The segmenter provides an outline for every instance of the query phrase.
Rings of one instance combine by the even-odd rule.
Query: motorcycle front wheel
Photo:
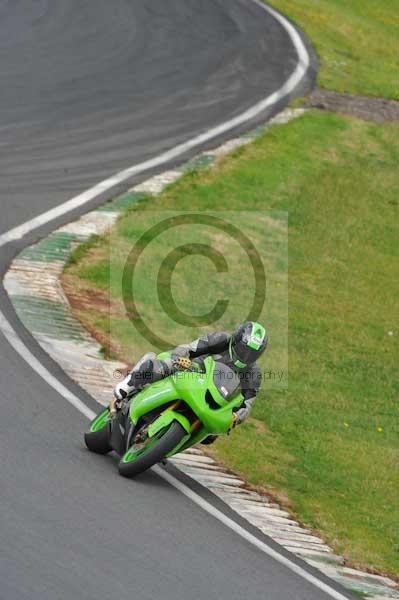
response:
[[[120,460],[118,467],[120,474],[125,477],[133,477],[143,472],[155,464],[159,462],[180,443],[187,433],[180,423],[173,421],[170,426],[160,431],[152,438],[148,438],[144,444],[137,445],[133,444]]]

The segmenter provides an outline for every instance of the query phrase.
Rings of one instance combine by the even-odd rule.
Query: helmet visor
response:
[[[255,362],[259,356],[259,351],[251,348],[243,341],[240,341],[235,343],[231,343],[231,357],[235,363],[242,363],[235,365],[242,368],[246,366]]]

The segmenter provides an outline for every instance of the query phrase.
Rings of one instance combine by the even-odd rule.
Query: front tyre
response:
[[[111,427],[110,426],[110,414],[108,408],[99,413],[95,419],[91,422],[89,431],[84,434],[85,444],[90,451],[100,454],[106,454],[111,451],[110,440]]]
[[[155,464],[159,462],[180,443],[187,434],[186,430],[177,421],[173,421],[169,427],[162,430],[152,438],[147,440],[145,444],[138,448],[133,445],[125,454],[120,461],[118,467],[120,474],[125,477],[133,477],[143,472]]]

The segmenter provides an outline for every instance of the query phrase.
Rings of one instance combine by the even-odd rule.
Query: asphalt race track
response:
[[[280,24],[251,0],[164,0],[0,0],[0,235],[65,201],[119,170],[152,157],[236,115],[281,86],[293,70],[298,57],[287,34]],[[0,332],[1,463],[0,514],[0,600],[180,599],[185,598],[307,600],[325,599],[328,595],[258,550],[150,471],[134,482],[118,477],[114,458],[93,456],[83,448],[82,433],[88,423],[83,416],[31,369]],[[96,403],[71,382],[36,345],[16,318],[1,287],[0,308],[26,345],[52,373],[94,410]],[[1,276],[17,251],[80,212],[75,211],[1,248]],[[79,210],[83,212],[101,201],[101,197]]]

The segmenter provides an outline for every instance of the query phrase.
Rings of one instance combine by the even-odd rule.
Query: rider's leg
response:
[[[115,396],[118,400],[122,400],[130,396],[135,392],[139,391],[146,385],[162,379],[170,374],[169,366],[163,361],[157,359],[155,353],[149,352],[142,357],[125,379],[118,383],[114,390]]]

